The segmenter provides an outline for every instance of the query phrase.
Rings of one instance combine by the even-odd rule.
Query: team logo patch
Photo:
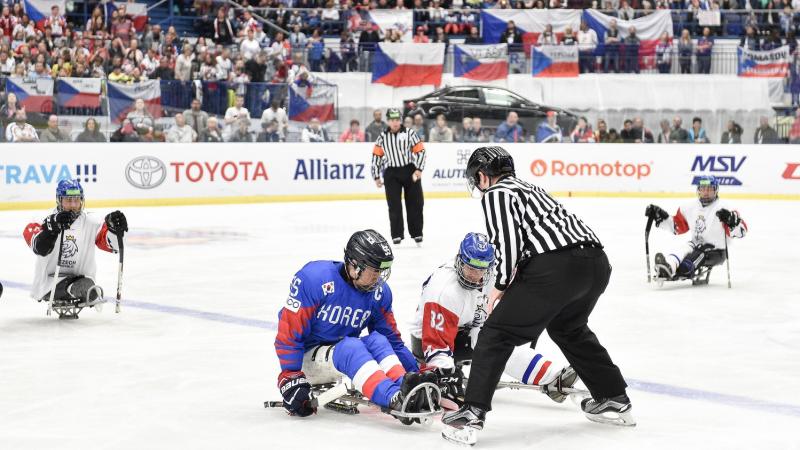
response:
[[[70,258],[74,256],[78,253],[78,248],[76,240],[74,236],[69,235],[65,237],[62,247],[62,258]]]
[[[335,282],[331,281],[322,285],[322,289],[324,294],[326,295],[333,294],[335,290],[334,283]]]

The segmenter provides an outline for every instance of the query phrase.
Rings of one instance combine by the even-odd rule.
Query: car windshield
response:
[[[523,99],[506,91],[495,89],[487,89],[484,91],[486,104],[494,106],[509,106],[520,105],[525,103]]]

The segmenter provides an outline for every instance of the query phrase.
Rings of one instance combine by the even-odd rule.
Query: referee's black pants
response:
[[[421,180],[413,182],[412,175],[416,169],[413,163],[402,167],[390,167],[385,169],[384,176],[384,184],[389,213],[391,234],[392,238],[404,238],[403,209],[401,200],[404,191],[405,204],[409,231],[411,237],[421,237],[423,228],[423,210],[424,200]]]
[[[599,297],[605,290],[609,280],[611,268],[603,250],[599,248],[574,248],[538,255],[520,264],[513,281],[483,326],[474,351],[465,400],[471,405],[490,410],[492,397],[514,347],[530,342],[535,346],[537,339],[545,328],[595,398],[611,397],[625,393],[626,384],[619,369],[586,323]]]

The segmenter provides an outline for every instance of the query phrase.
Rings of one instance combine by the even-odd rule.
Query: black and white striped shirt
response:
[[[372,165],[371,171],[374,179],[380,178],[383,167],[402,167],[412,164],[420,171],[424,170],[426,158],[424,145],[415,131],[401,126],[397,133],[393,133],[388,127],[378,136],[373,150]]]
[[[570,213],[544,190],[539,187],[510,176],[500,180],[485,191],[482,201],[488,235],[496,250],[496,276],[495,287],[503,291],[510,282],[514,269],[521,258],[553,251],[582,244],[601,244],[595,233],[576,216]]]

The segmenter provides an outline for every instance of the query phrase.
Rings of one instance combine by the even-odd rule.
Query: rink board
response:
[[[260,144],[236,143],[214,144],[79,144],[7,144],[0,154],[0,210],[39,208],[52,204],[55,183],[61,178],[78,178],[84,186],[88,200],[94,206],[213,204],[262,202],[362,199],[383,199],[383,190],[376,187],[371,172],[372,144]],[[504,144],[515,159],[517,175],[560,195],[572,196],[627,197],[677,197],[694,195],[691,186],[698,175],[713,174],[720,177],[725,195],[732,198],[800,200],[800,146],[647,145],[539,144]],[[424,190],[428,198],[467,196],[464,175],[470,153],[482,144],[455,144],[427,144],[427,161],[423,176]]]

